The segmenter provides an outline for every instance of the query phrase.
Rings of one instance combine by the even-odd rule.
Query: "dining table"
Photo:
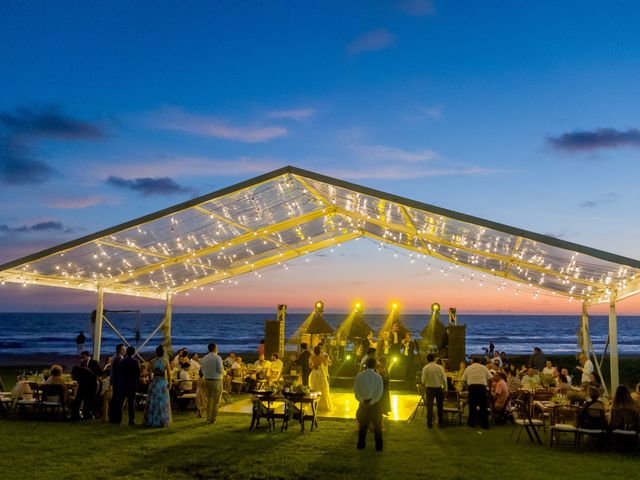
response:
[[[313,431],[318,426],[317,419],[317,408],[319,399],[322,394],[321,392],[311,392],[307,394],[303,393],[289,392],[284,392],[283,395],[290,403],[291,412],[293,417],[298,415],[302,434],[305,430],[305,421],[310,420],[310,431]],[[289,416],[287,416],[283,425],[283,428],[287,429]],[[310,406],[310,413],[305,413],[305,406]]]

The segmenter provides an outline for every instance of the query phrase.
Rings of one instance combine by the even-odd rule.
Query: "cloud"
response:
[[[0,233],[8,234],[25,233],[34,233],[51,232],[68,233],[73,231],[73,229],[58,221],[48,220],[50,221],[44,221],[30,225],[25,225],[18,227],[11,227],[5,224],[0,224]]]
[[[204,157],[163,155],[160,159],[154,159],[147,162],[137,163],[112,164],[107,165],[101,163],[94,166],[95,176],[102,177],[113,175],[128,178],[146,177],[152,175],[163,177],[207,177],[234,176],[262,174],[289,164],[285,161],[273,159],[256,159],[249,157],[240,157],[236,159],[220,159]]]
[[[403,165],[363,165],[361,169],[331,169],[328,175],[352,180],[367,179],[401,180],[445,176],[477,176],[488,175],[496,172],[496,170],[487,169],[479,167],[466,167],[462,166],[442,167],[429,167],[425,166],[413,167],[408,164]]]
[[[301,121],[312,117],[316,115],[317,111],[312,108],[302,108],[298,109],[280,110],[275,110],[268,113],[269,118],[284,119],[288,119],[297,121]]]
[[[442,118],[442,111],[440,107],[436,107],[434,106],[432,107],[425,107],[421,109],[422,113],[429,117],[434,119],[438,119]]]
[[[128,189],[140,193],[144,196],[159,195],[168,195],[180,193],[188,193],[195,194],[194,190],[180,186],[172,179],[168,177],[126,179],[118,176],[110,176],[106,179],[106,183],[117,188]]]
[[[610,204],[614,202],[617,196],[617,194],[613,192],[608,192],[603,198],[591,200],[582,201],[579,206],[582,208],[594,208],[606,204]]]
[[[396,36],[385,29],[378,29],[373,31],[365,32],[353,41],[347,46],[347,52],[351,55],[357,55],[365,52],[378,51],[386,48],[395,42]]]
[[[434,151],[427,149],[422,149],[414,151],[405,150],[400,148],[380,145],[375,145],[371,146],[355,147],[367,158],[388,161],[396,161],[412,163],[422,162],[437,159],[438,155]]]
[[[73,141],[82,140],[97,140],[105,137],[105,133],[101,127],[93,123],[77,120],[64,115],[55,106],[41,106],[39,107],[20,107],[12,111],[0,111],[0,183],[12,185],[37,184],[45,182],[55,174],[56,170],[45,162],[39,159],[36,153],[38,142],[49,139]]]
[[[435,8],[434,4],[432,0],[401,0],[398,5],[401,10],[411,15],[416,16],[424,16],[431,15],[435,13]]]
[[[94,195],[93,196],[81,197],[60,197],[53,199],[48,202],[49,207],[64,209],[80,209],[106,203],[104,196]]]
[[[152,115],[148,118],[147,123],[150,127],[159,129],[177,131],[197,135],[217,138],[248,143],[259,143],[264,142],[287,135],[287,129],[280,126],[232,126],[225,120],[216,117],[191,114],[180,109],[171,107]]]
[[[631,147],[640,148],[640,130],[631,128],[624,131],[608,128],[600,128],[593,130],[576,131],[569,133],[565,133],[557,137],[549,137],[546,142],[552,147],[556,149],[572,152],[591,151],[599,149],[625,147]]]
[[[599,204],[598,203],[597,201],[585,201],[580,204],[580,207],[585,208],[590,208],[595,207]]]

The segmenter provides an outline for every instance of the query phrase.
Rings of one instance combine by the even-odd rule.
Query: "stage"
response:
[[[349,392],[336,391],[331,393],[331,399],[333,407],[332,411],[328,412],[324,411],[318,411],[317,415],[319,418],[332,419],[342,419],[347,420],[354,419],[358,404],[353,393]],[[406,421],[414,410],[420,399],[419,395],[407,393],[392,393],[390,397],[392,411],[387,419],[393,421]],[[225,413],[252,415],[252,401],[250,396],[246,395],[235,396],[231,395],[232,403],[220,407],[219,411]],[[274,405],[276,412],[282,412],[284,405],[282,402],[275,402]]]

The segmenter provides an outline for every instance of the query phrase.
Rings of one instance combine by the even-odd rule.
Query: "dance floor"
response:
[[[318,411],[318,418],[345,419],[354,419],[358,404],[353,393],[335,392],[331,392],[331,399],[333,408],[331,412]],[[392,411],[387,420],[402,421],[406,421],[414,410],[420,398],[417,394],[401,393],[397,394],[391,393],[391,403]],[[250,398],[245,396],[239,398],[232,395],[233,404],[225,405],[220,408],[220,412],[252,415],[252,402]],[[275,405],[276,411],[283,409],[283,403]]]

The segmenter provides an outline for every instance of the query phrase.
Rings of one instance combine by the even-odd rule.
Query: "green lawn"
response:
[[[592,449],[578,453],[568,450],[530,444],[524,433],[519,445],[509,439],[510,425],[483,431],[455,426],[427,431],[420,415],[411,423],[389,423],[384,434],[385,448],[381,453],[374,451],[372,436],[366,451],[357,451],[354,422],[321,420],[317,431],[301,433],[294,422],[286,432],[248,431],[250,417],[241,415],[221,415],[216,425],[208,425],[190,412],[174,415],[174,423],[168,429],[148,429],[141,427],[115,426],[99,422],[65,423],[9,419],[0,421],[1,454],[0,459],[0,476],[4,478],[51,479],[76,478],[106,479],[123,478],[154,479],[225,478],[250,479],[342,478],[393,479],[431,478],[462,479],[545,479],[577,477],[581,480],[611,478],[640,479],[640,458],[628,454],[598,453]]]

